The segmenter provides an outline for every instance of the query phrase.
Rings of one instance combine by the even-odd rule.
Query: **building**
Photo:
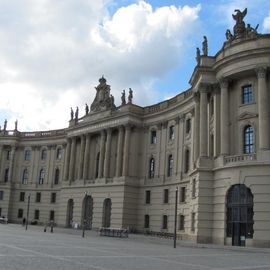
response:
[[[26,215],[28,196],[30,200],[29,219],[43,223],[53,219],[58,226],[70,226],[74,223],[82,224],[85,216],[87,229],[102,227],[129,227],[138,231],[173,232],[176,192],[178,192],[177,233],[179,238],[227,245],[270,246],[270,115],[269,96],[270,82],[268,74],[270,63],[270,35],[262,34],[243,21],[246,11],[238,11],[233,16],[236,22],[232,33],[228,29],[226,35],[227,39],[219,52],[214,56],[208,56],[206,36],[204,40],[202,54],[197,48],[197,64],[190,80],[191,88],[168,100],[148,107],[142,107],[132,104],[132,89],[126,103],[124,91],[122,95],[122,105],[117,108],[114,104],[114,99],[110,94],[110,87],[102,76],[96,89],[96,96],[89,111],[87,106],[84,117],[78,118],[78,110],[71,112],[71,119],[66,129],[41,132],[18,132],[16,125],[13,131],[6,130],[6,124],[0,135],[0,215],[7,216],[11,222],[21,222]]]

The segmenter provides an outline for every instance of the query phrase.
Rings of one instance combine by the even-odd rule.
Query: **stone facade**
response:
[[[58,226],[84,225],[89,229],[101,227],[127,227],[139,231],[173,233],[176,189],[178,189],[177,232],[178,238],[212,243],[254,246],[270,246],[270,128],[269,96],[270,36],[258,34],[254,28],[247,28],[243,22],[246,11],[235,15],[236,25],[233,36],[228,29],[226,33],[227,40],[220,51],[214,56],[203,55],[197,56],[198,63],[190,79],[191,88],[168,100],[148,107],[140,107],[129,102],[116,107],[105,79],[101,77],[96,97],[91,107],[91,111],[80,118],[71,119],[66,129],[41,132],[25,132],[2,130],[0,134],[0,215],[5,216],[12,222],[21,222],[27,213],[27,199],[30,194],[29,219],[44,223],[52,218]]]

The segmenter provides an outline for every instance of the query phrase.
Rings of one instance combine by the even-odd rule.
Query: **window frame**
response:
[[[151,204],[151,190],[145,190],[145,204]]]
[[[253,154],[255,151],[255,130],[253,126],[249,124],[247,125],[245,125],[243,129],[243,153],[246,154]]]
[[[169,156],[168,154],[167,165],[167,177],[169,177],[173,176],[173,167],[174,163],[173,165],[174,161],[173,156],[171,153]]]
[[[169,140],[174,140],[175,138],[175,125],[170,125],[169,128]]]
[[[153,145],[157,144],[157,132],[154,128],[152,131],[151,129],[150,136],[150,144]]]
[[[29,149],[25,149],[24,152],[24,161],[31,161],[31,150]]]
[[[149,161],[149,174],[148,176],[150,179],[155,177],[155,161],[154,157],[151,157]]]
[[[241,87],[241,97],[242,105],[252,104],[254,101],[254,93],[253,89],[252,84],[246,84]]]

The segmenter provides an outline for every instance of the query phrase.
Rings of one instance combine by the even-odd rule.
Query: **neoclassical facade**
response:
[[[40,224],[52,219],[59,226],[70,226],[75,223],[82,225],[84,220],[88,229],[103,227],[126,227],[142,232],[166,232],[170,233],[174,232],[175,201],[177,192],[177,234],[179,239],[188,239],[203,243],[216,243],[225,245],[270,246],[270,81],[269,77],[270,57],[270,34],[261,34],[243,21],[246,11],[238,11],[233,16],[236,22],[233,31],[227,30],[224,45],[214,56],[208,56],[206,36],[203,43],[202,53],[197,48],[197,64],[190,80],[191,88],[170,99],[148,107],[140,107],[132,103],[132,90],[130,89],[127,102],[122,92],[122,106],[116,107],[105,78],[101,78],[97,87],[95,100],[82,118],[72,111],[69,126],[61,130],[26,132],[4,129],[0,131],[0,216],[7,216],[10,222],[21,222],[27,215],[28,198],[30,199],[29,220],[37,220]]]

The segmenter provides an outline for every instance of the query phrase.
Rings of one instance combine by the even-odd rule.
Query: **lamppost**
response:
[[[30,193],[28,196],[27,211],[26,223],[25,230],[27,230],[28,226],[29,214],[30,200]]]
[[[175,194],[175,213],[174,228],[174,248],[176,248],[176,241],[177,233],[176,235],[177,229],[177,213],[178,197],[178,187],[176,187]]]
[[[87,200],[87,192],[85,192],[84,201],[83,217],[83,222],[82,226],[83,226],[82,235],[83,239],[85,237],[85,233],[86,221],[86,216]]]

